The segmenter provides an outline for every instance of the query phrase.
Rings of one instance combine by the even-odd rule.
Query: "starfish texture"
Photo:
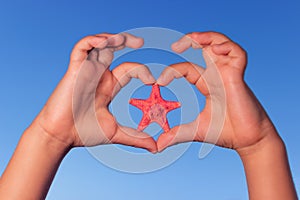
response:
[[[155,83],[152,87],[152,90],[149,98],[144,100],[145,99],[130,99],[129,103],[134,106],[138,108],[143,111],[143,116],[139,124],[138,129],[139,131],[143,131],[150,123],[155,122],[157,123],[163,128],[164,132],[168,132],[170,129],[167,118],[167,113],[170,111],[180,107],[180,103],[175,101],[169,101],[165,100],[161,97],[159,85]]]

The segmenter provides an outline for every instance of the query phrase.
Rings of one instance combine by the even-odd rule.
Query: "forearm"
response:
[[[287,156],[285,146],[283,142],[278,135],[274,132],[273,134],[270,134],[264,138],[254,147],[250,147],[239,152],[244,166],[247,180],[249,196],[251,200],[267,200],[265,199],[280,200],[284,199],[287,200],[293,200],[297,199],[296,193],[291,174]]]
[[[32,125],[24,132],[14,153],[9,163],[0,180],[0,199],[31,199],[29,200],[38,199],[45,199],[47,193],[57,170],[63,158],[69,150],[68,146],[54,138],[49,136],[37,125]]]

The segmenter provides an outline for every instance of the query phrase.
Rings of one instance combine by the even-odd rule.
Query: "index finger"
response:
[[[130,62],[124,62],[111,71],[113,72],[112,73],[115,78],[116,79],[118,84],[117,87],[115,87],[114,91],[113,96],[118,93],[120,89],[129,83],[132,78],[136,78],[141,80],[144,84],[148,85],[150,84],[154,84],[156,81],[149,69],[148,69],[146,65],[138,63]]]
[[[144,43],[143,39],[127,33],[113,34],[106,33],[102,34],[99,34],[96,36],[101,37],[105,37],[107,38],[106,43],[106,45],[101,48],[96,48],[88,54],[90,59],[103,64],[107,67],[112,63],[114,56],[114,52],[122,49],[126,47],[133,48],[137,48],[141,47]]]
[[[103,47],[107,46],[107,37],[103,36],[105,35],[99,36],[101,35],[97,35],[95,36],[88,36],[83,38],[79,41],[77,42],[72,51],[70,58],[70,62],[77,62],[81,63],[82,62],[86,59],[89,52],[90,51],[94,48],[105,48]]]
[[[188,82],[194,85],[199,89],[198,82],[200,79],[205,70],[204,68],[194,63],[186,62],[181,62],[183,63],[179,63],[173,64],[165,68],[158,79],[157,78],[157,82],[159,85],[166,86],[176,78],[177,79],[184,77]]]
[[[223,34],[216,32],[195,32],[187,34],[174,43],[172,45],[172,50],[178,53],[181,53],[191,47],[196,49],[201,48],[203,48],[210,45],[219,44],[223,43],[230,40],[228,37]]]
[[[97,34],[97,36],[109,38],[107,40],[107,45],[106,47],[112,48],[115,50],[119,50],[126,47],[133,48],[139,48],[143,46],[144,42],[143,38],[135,36],[131,34],[127,33],[123,32],[125,33],[113,34],[107,33]]]
[[[133,48],[139,48],[143,46],[144,42],[143,38],[137,37],[128,33],[113,34],[107,33],[101,33],[103,34],[98,34],[85,37],[78,42],[77,43],[74,47],[72,51],[70,60],[72,63],[77,62],[75,63],[80,63],[84,61],[87,57],[90,51],[96,48],[100,50],[107,48],[113,51],[122,49],[126,47]],[[98,58],[98,54],[94,54],[97,56]]]

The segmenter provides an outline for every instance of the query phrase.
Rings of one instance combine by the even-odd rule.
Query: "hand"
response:
[[[155,81],[148,69],[143,65],[135,63],[123,63],[110,72],[108,68],[113,58],[113,51],[126,47],[137,48],[143,45],[143,40],[128,34],[113,35],[109,34],[102,34],[83,38],[74,48],[67,72],[40,113],[29,128],[25,131],[6,169],[0,179],[0,199],[45,199],[48,189],[63,158],[71,147],[115,143],[124,144],[144,148],[152,152],[160,151],[169,146],[177,143],[189,141],[198,141],[211,142],[221,146],[235,149],[240,153],[263,146],[263,150],[241,156],[246,173],[250,199],[297,199],[284,147],[282,141],[271,144],[267,142],[271,138],[279,138],[272,124],[261,106],[243,80],[243,76],[246,65],[246,53],[236,44],[223,35],[216,33],[192,33],[181,39],[173,45],[173,51],[181,52],[192,46],[196,48],[203,48],[203,53],[207,66],[206,70],[190,63],[183,63],[172,65],[165,70],[156,82],[161,85],[166,85],[176,78],[184,77],[191,83],[196,85],[200,92],[206,96],[206,106],[194,122],[175,127],[168,132],[161,135],[158,140],[157,145],[153,139],[145,134],[119,125],[108,110],[107,106],[120,89],[129,82],[131,78],[139,78],[146,84],[151,84]],[[224,125],[219,137],[213,126],[214,121],[221,122],[224,117]],[[215,80],[220,74],[221,82]],[[32,184],[27,184],[29,179]]]
[[[51,96],[43,109],[36,119],[34,123],[39,125],[47,134],[71,147],[82,146],[91,146],[110,143],[116,143],[144,148],[152,152],[156,152],[156,144],[154,140],[145,133],[119,125],[108,109],[108,105],[120,89],[129,82],[131,78],[139,78],[145,84],[153,84],[155,80],[146,66],[136,63],[123,63],[110,72],[109,67],[112,61],[114,51],[122,49],[126,47],[137,48],[143,46],[143,39],[124,33],[116,35],[108,34],[101,34],[84,38],[77,43],[74,48],[71,55],[70,64],[67,72]]]
[[[126,47],[137,48],[143,45],[143,40],[128,34],[123,33],[118,35],[104,34],[89,36],[84,38],[76,44],[71,55],[69,68],[64,76],[42,110],[28,129],[24,132],[12,157],[5,171],[0,178],[0,199],[45,199],[51,183],[62,160],[72,147],[83,146],[89,146],[101,144],[114,143],[122,144],[144,148],[152,152],[157,152],[156,143],[152,138],[144,133],[138,133],[133,129],[120,126],[108,110],[108,106],[111,100],[123,86],[127,84],[131,78],[139,78],[146,84],[153,84],[155,80],[147,68],[141,64],[135,63],[124,63],[117,67],[112,72],[108,68],[112,61],[114,51]],[[29,179],[31,184],[27,183]]]
[[[173,128],[168,132],[161,134],[157,142],[158,150],[161,151],[167,147],[179,143],[193,141],[215,143],[220,146],[233,149],[240,151],[256,144],[268,137],[278,137],[277,134],[269,134],[270,132],[275,133],[274,128],[267,115],[260,104],[246,84],[243,78],[247,62],[246,52],[237,44],[232,41],[224,35],[214,32],[205,32],[201,33],[194,33],[188,34],[172,45],[172,49],[176,52],[180,53],[192,46],[194,48],[202,48],[205,61],[207,66],[206,69],[191,63],[180,63],[171,65],[164,70],[156,83],[164,86],[169,84],[175,78],[185,77],[190,83],[195,85],[200,92],[206,97],[206,105],[195,121],[189,124],[180,125]],[[216,131],[216,126],[221,124],[220,129]]]

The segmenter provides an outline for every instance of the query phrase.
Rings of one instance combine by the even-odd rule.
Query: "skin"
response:
[[[137,63],[123,63],[112,71],[107,68],[111,63],[114,51],[125,47],[138,48],[142,46],[143,40],[127,34],[116,35],[106,34],[101,34],[84,38],[75,45],[71,55],[69,68],[43,109],[24,133],[9,163],[0,180],[0,199],[44,199],[57,170],[62,160],[69,150],[75,147],[115,143],[128,145],[146,149],[151,152],[161,151],[169,146],[183,142],[194,141],[215,143],[220,146],[233,149],[240,155],[246,174],[250,199],[297,199],[291,176],[284,144],[264,110],[244,81],[243,76],[246,65],[246,54],[244,50],[222,34],[211,32],[191,33],[172,45],[173,51],[180,53],[190,47],[203,49],[205,59],[207,63],[207,70],[189,63],[179,63],[166,68],[156,83],[166,85],[176,78],[184,77],[198,88],[201,93],[206,96],[206,106],[194,122],[175,127],[160,136],[157,143],[145,133],[139,132],[133,129],[119,125],[108,110],[108,105],[120,89],[129,82],[131,78],[138,78],[146,84],[152,84],[156,81],[145,66]],[[214,113],[212,109],[215,106],[223,108],[225,119],[223,130],[215,137],[207,137],[217,133],[210,130],[211,117],[222,118]],[[216,84],[213,79],[217,70],[222,80],[223,84]],[[221,91],[225,92],[226,98],[225,105],[222,99]],[[93,50],[87,60],[88,52],[94,48],[98,51]],[[95,120],[100,125],[95,127]],[[85,127],[93,127],[89,129]]]
[[[121,88],[129,82],[131,78],[139,78],[144,84],[153,84],[155,80],[146,66],[138,63],[124,63],[117,67],[112,72],[108,69],[113,57],[113,52],[125,47],[138,48],[143,45],[143,39],[132,36],[128,34],[115,35],[109,34],[101,34],[94,36],[89,36],[84,38],[75,45],[71,55],[69,67],[66,73],[40,113],[24,133],[6,169],[2,175],[0,181],[0,199],[45,199],[47,193],[57,170],[62,160],[69,150],[75,147],[90,146],[113,143],[143,148],[153,153],[157,152],[156,142],[149,136],[145,133],[126,127],[119,125],[108,110],[108,106],[111,100]],[[92,126],[95,118],[101,127],[101,132],[89,131],[88,127]],[[100,53],[96,54],[91,58],[86,60],[89,51],[94,48],[98,48]],[[86,130],[81,130],[81,123],[86,124]],[[100,74],[95,72],[95,70],[102,71],[102,77],[99,81]],[[96,108],[93,114],[90,108]],[[95,99],[95,101],[90,101],[90,99]]]
[[[175,78],[185,77],[187,81],[195,85],[200,92],[206,97],[206,103],[205,107],[194,122],[174,127],[168,132],[163,134],[158,138],[157,145],[159,151],[161,151],[169,146],[184,142],[194,141],[212,143],[222,147],[233,149],[238,153],[243,163],[245,169],[250,199],[271,199],[275,200],[286,199],[297,199],[296,193],[292,179],[284,144],[268,116],[259,102],[244,81],[244,74],[247,62],[246,52],[238,45],[222,34],[213,32],[206,32],[202,33],[194,33],[188,34],[172,45],[172,48],[175,52],[180,53],[191,47],[196,48],[201,48],[207,65],[206,69],[190,63],[180,63],[174,64],[166,68],[158,79],[157,83],[164,86],[168,84]],[[222,117],[225,117],[223,126],[219,133],[210,128],[210,124],[214,121],[221,121]],[[223,116],[217,113],[213,113],[212,108],[225,108],[220,110],[224,110]],[[219,75],[223,82],[214,81]],[[221,98],[223,96],[222,91],[225,92],[225,100]]]

